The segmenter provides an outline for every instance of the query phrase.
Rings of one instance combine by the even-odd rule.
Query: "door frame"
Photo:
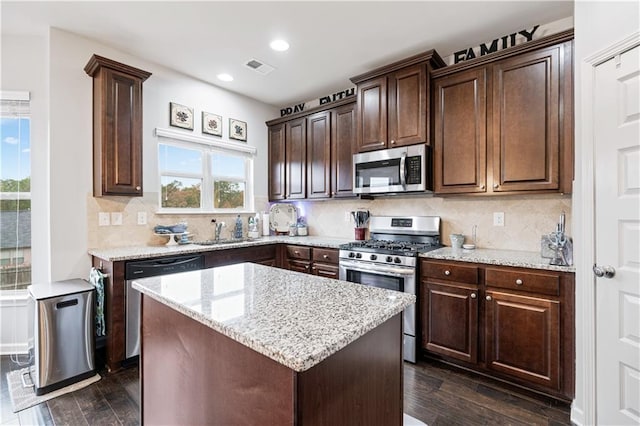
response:
[[[580,109],[580,127],[576,129],[576,170],[575,195],[573,205],[577,251],[574,254],[576,269],[576,292],[575,296],[576,308],[576,368],[575,399],[571,409],[571,421],[577,424],[596,424],[597,419],[596,412],[596,289],[592,266],[595,261],[595,182],[594,151],[595,147],[593,117],[594,106],[593,102],[596,67],[622,53],[640,44],[640,32],[636,31],[629,36],[587,57],[579,64],[581,73],[581,103],[576,102]]]

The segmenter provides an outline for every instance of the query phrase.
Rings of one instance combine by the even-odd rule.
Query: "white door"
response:
[[[601,274],[608,270],[616,273],[610,279],[605,276],[596,278],[596,354],[597,420],[599,425],[638,425],[640,421],[640,125],[640,47],[637,46],[596,67],[594,79],[594,111],[595,225],[595,260]]]

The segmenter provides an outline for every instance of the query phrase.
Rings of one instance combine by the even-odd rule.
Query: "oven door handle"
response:
[[[415,275],[415,268],[404,269],[389,267],[371,267],[363,266],[362,264],[353,262],[342,261],[339,264],[340,267],[344,267],[350,270],[358,272],[364,272],[377,273],[389,275],[394,276],[400,276]]]

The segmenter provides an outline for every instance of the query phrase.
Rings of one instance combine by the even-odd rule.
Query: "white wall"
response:
[[[585,130],[589,124],[583,118],[584,112],[592,107],[591,101],[583,96],[583,61],[589,56],[629,36],[640,29],[640,5],[637,1],[623,2],[598,2],[576,1],[574,11],[575,33],[575,54],[574,58],[575,70],[575,138],[576,142],[575,157],[575,177],[573,206],[574,214],[574,230],[589,229],[592,225],[585,222],[584,200],[590,199],[590,194],[585,193],[587,182],[593,179],[592,172],[588,172],[592,155],[583,148]],[[593,264],[593,258],[582,258],[578,250],[576,262],[576,395],[572,407],[571,420],[577,424],[591,424],[595,422],[595,371],[589,359],[593,360],[593,348],[594,336],[590,336],[594,325],[587,324],[595,317],[595,308],[590,301],[593,295],[587,295],[584,291],[592,291],[593,285],[588,285],[594,278],[585,265]],[[579,238],[576,244],[580,245]]]
[[[91,199],[92,187],[92,79],[82,70],[93,53],[151,72],[152,76],[143,84],[143,183],[145,193],[158,192],[156,139],[153,132],[156,127],[169,128],[169,102],[175,102],[193,107],[195,115],[194,132],[184,131],[190,134],[201,135],[201,111],[206,111],[223,115],[224,140],[228,138],[228,117],[247,121],[248,144],[256,146],[258,153],[255,163],[256,185],[255,192],[256,198],[267,198],[267,181],[258,177],[267,175],[267,131],[265,121],[276,117],[278,112],[276,108],[196,80],[153,63],[144,61],[82,37],[56,29],[50,29],[50,58],[51,100],[50,111],[51,169],[52,279],[61,279],[87,276],[90,262],[87,254],[89,235],[95,225],[94,217],[88,217],[87,198]],[[155,202],[156,198],[107,197],[118,204]],[[127,245],[126,235],[122,235],[122,246]],[[111,227],[112,232],[117,232],[117,228]]]

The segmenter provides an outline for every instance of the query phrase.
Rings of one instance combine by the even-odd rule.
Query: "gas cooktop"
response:
[[[357,252],[363,252],[381,254],[385,254],[409,256],[416,256],[421,253],[436,249],[442,246],[436,241],[430,242],[411,242],[388,240],[378,240],[370,239],[372,240],[356,241],[341,245],[340,250],[347,250]]]

